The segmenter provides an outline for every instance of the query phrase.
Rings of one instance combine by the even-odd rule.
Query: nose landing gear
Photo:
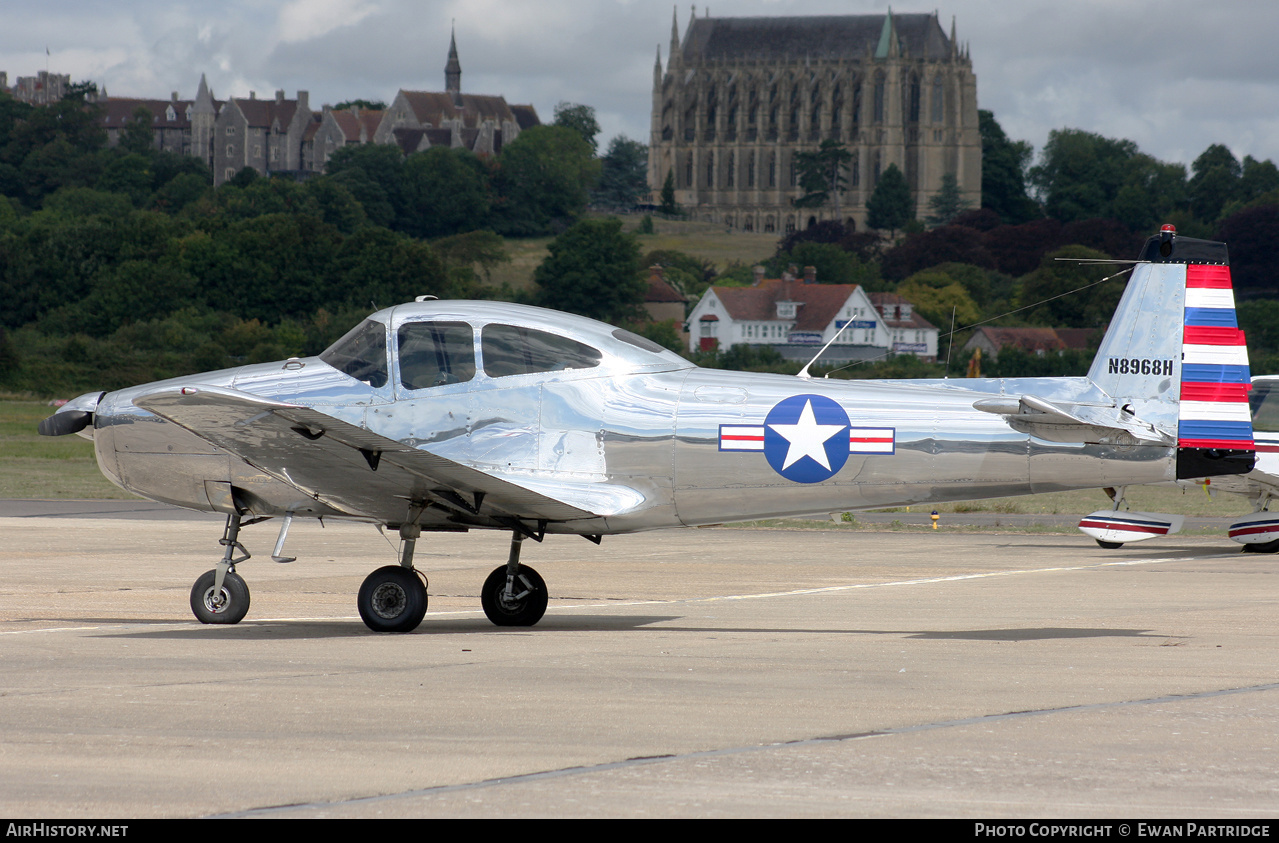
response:
[[[235,565],[248,559],[252,556],[238,540],[241,523],[239,515],[229,515],[220,544],[226,548],[222,559],[213,570],[207,571],[197,579],[191,591],[190,606],[197,619],[204,624],[235,624],[244,618],[250,606],[250,594],[247,584],[235,571]],[[237,550],[241,553],[239,557],[234,556]]]

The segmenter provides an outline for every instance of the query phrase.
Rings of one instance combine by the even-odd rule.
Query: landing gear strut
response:
[[[244,618],[250,606],[250,594],[247,584],[235,571],[235,565],[250,558],[249,551],[237,541],[241,525],[239,514],[228,515],[224,534],[220,542],[226,549],[223,557],[214,570],[209,571],[199,577],[192,588],[190,604],[194,614],[200,622],[208,624],[235,624]],[[235,557],[236,550],[244,555]]]
[[[412,564],[415,543],[420,534],[420,528],[415,525],[403,525],[400,529],[403,546],[400,565],[385,566],[374,571],[364,580],[358,595],[358,609],[364,623],[373,631],[405,633],[413,631],[421,622],[426,612],[428,600],[426,579]]]
[[[1126,491],[1126,486],[1119,487],[1107,487],[1102,490],[1112,498],[1114,511],[1118,512],[1121,505],[1123,503]],[[1124,542],[1111,542],[1100,539],[1094,539],[1100,548],[1109,550],[1118,549],[1123,547]]]
[[[496,568],[487,578],[482,588],[481,600],[484,611],[490,621],[499,626],[533,626],[542,618],[548,605],[548,595],[544,581],[534,569],[519,564],[519,556],[524,535],[518,531],[513,533],[512,542],[507,564]]]

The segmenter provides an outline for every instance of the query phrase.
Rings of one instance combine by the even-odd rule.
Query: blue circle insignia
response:
[[[846,411],[832,399],[820,395],[804,394],[786,398],[774,406],[765,419],[764,430],[764,453],[771,467],[784,478],[798,483],[817,483],[829,479],[839,472],[849,457],[850,422]]]

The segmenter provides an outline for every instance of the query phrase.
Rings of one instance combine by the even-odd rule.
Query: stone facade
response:
[[[303,157],[305,168],[311,172],[322,173],[330,157],[339,149],[348,144],[364,144],[371,143],[384,115],[384,110],[362,109],[355,105],[348,109],[335,110],[325,106],[319,119],[308,132],[304,142]]]
[[[252,91],[249,98],[231,98],[224,103],[214,122],[212,142],[212,168],[215,185],[224,183],[245,167],[250,167],[262,175],[303,171],[301,156],[302,142],[308,125],[315,117],[309,107],[307,91],[299,91],[296,100],[286,99],[281,89],[272,100],[259,100]]]
[[[264,176],[289,172],[298,176],[322,171],[332,153],[346,144],[374,143],[397,144],[406,155],[440,145],[466,149],[480,155],[496,155],[523,130],[541,124],[533,106],[508,104],[502,96],[467,94],[461,91],[461,69],[455,39],[451,40],[443,92],[399,91],[390,108],[375,111],[356,108],[312,112],[307,91],[298,91],[296,99],[286,99],[282,89],[271,99],[258,99],[253,91],[248,98],[215,99],[203,74],[194,100],[179,100],[176,92],[169,100],[108,98],[103,90],[96,101],[103,106],[101,121],[111,146],[118,145],[121,133],[140,106],[151,112],[157,148],[198,157],[211,168],[215,185],[223,184],[247,166]],[[37,77],[20,77],[10,93],[20,100],[43,104],[61,99],[70,81],[69,76],[41,72]],[[9,90],[7,74],[0,70],[0,89]]]
[[[915,200],[917,217],[923,216],[945,173],[954,173],[966,199],[974,207],[980,206],[981,154],[975,77],[969,56],[956,42],[954,21],[948,38],[935,14],[893,15],[766,18],[692,18],[681,42],[677,22],[673,20],[668,64],[663,70],[660,47],[654,70],[649,170],[649,183],[655,197],[671,173],[678,203],[695,218],[722,223],[733,229],[785,233],[818,221],[837,219],[865,226],[865,206],[882,172],[893,163],[905,174]],[[854,156],[844,172],[847,187],[837,199],[820,208],[796,208],[792,201],[802,195],[795,154],[815,150],[828,138],[842,144]]]
[[[9,89],[7,73],[0,72],[0,89],[5,89],[18,101],[36,105],[46,105],[60,101],[71,84],[69,74],[56,74],[40,70],[35,76],[17,78],[13,87]]]

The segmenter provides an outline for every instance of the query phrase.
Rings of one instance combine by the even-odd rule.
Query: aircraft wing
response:
[[[408,520],[413,505],[428,501],[468,524],[503,518],[565,522],[606,516],[638,503],[643,497],[634,490],[597,484],[555,484],[553,495],[545,485],[538,491],[426,451],[416,449],[308,407],[284,403],[228,388],[196,384],[160,389],[135,398],[133,404],[182,427],[309,496],[353,515],[370,516],[394,523]]]

